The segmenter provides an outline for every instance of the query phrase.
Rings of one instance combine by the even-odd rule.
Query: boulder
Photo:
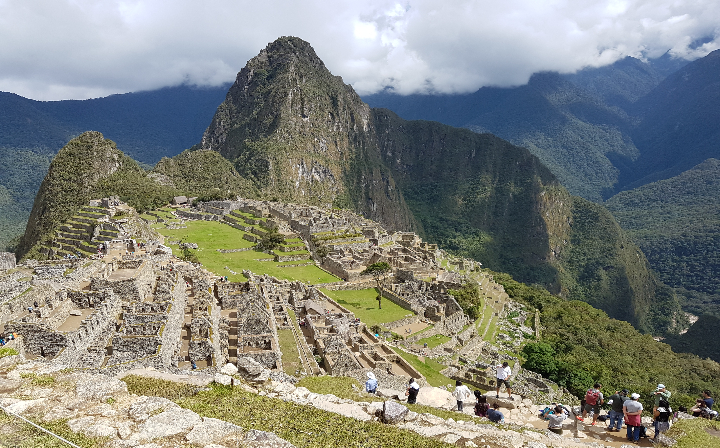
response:
[[[76,393],[79,398],[83,398],[89,400],[104,400],[108,398],[115,397],[122,395],[126,395],[128,391],[126,383],[115,378],[100,374],[77,374],[72,376],[76,383]]]
[[[393,399],[398,400],[405,400],[405,393],[406,392],[387,388],[378,388],[376,392],[377,396],[383,398]]]
[[[224,385],[231,385],[232,381],[232,377],[228,375],[220,373],[216,373],[214,379],[216,383]]]
[[[231,376],[237,373],[238,373],[238,369],[235,365],[231,363],[227,363],[220,369],[220,373]]]
[[[202,422],[202,418],[194,412],[186,409],[178,408],[171,408],[159,414],[149,417],[139,428],[139,432],[129,438],[132,440],[149,440],[177,435],[191,429]]]
[[[384,402],[382,417],[382,422],[389,424],[396,424],[402,422],[409,411],[408,408],[396,402],[388,400]]]
[[[455,399],[449,391],[434,387],[421,387],[417,397],[417,404],[440,408],[453,409],[457,404]]]
[[[253,359],[246,357],[238,357],[237,361],[238,373],[244,374],[252,376],[257,376],[262,374],[266,370],[265,367]]]
[[[279,437],[273,433],[256,430],[251,430],[246,434],[245,441],[245,446],[249,448],[295,448],[295,446],[289,442]]]
[[[145,396],[131,405],[128,410],[128,416],[136,422],[142,422],[148,419],[152,413],[154,413],[159,410],[164,411],[168,409],[176,409],[180,407],[177,404],[165,398],[159,397],[151,397]]]
[[[195,425],[191,431],[185,437],[188,442],[195,444],[204,445],[211,442],[217,442],[227,437],[240,434],[242,432],[242,428],[234,424],[217,419],[204,417],[202,423]]]

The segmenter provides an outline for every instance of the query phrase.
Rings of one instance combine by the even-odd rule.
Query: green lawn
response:
[[[289,375],[297,375],[297,371],[302,371],[303,369],[302,363],[300,359],[297,344],[293,332],[289,329],[278,329],[278,338],[282,356],[283,371]]]
[[[418,344],[422,345],[426,343],[428,344],[428,348],[432,349],[442,344],[451,340],[451,338],[440,334],[436,334],[436,335],[424,338],[418,340]]]
[[[401,319],[409,314],[415,314],[414,312],[407,310],[386,299],[382,299],[382,309],[378,309],[377,292],[375,288],[368,288],[366,289],[356,290],[334,291],[322,289],[324,293],[352,312],[363,322],[369,327],[395,321]]]
[[[304,387],[313,392],[320,394],[331,394],[341,398],[357,401],[383,401],[383,399],[375,395],[369,394],[365,392],[365,386],[355,379],[348,377],[320,376],[308,376],[301,379],[296,385],[296,387]]]
[[[260,261],[256,260],[272,258],[272,255],[253,250],[240,252],[224,253],[218,252],[217,249],[233,249],[254,247],[254,243],[241,238],[245,233],[225,224],[213,221],[186,221],[187,228],[172,230],[165,228],[157,229],[160,233],[175,240],[179,240],[198,244],[197,257],[205,268],[218,275],[225,276],[232,281],[245,281],[242,270],[247,269],[258,275],[267,274],[280,279],[297,280],[312,284],[336,282],[340,280],[314,265],[295,267],[279,267],[275,261]],[[238,273],[233,275],[225,266]],[[177,246],[172,247],[177,251]]]
[[[391,347],[397,354],[401,356],[419,372],[423,375],[430,385],[437,387],[456,383],[454,381],[439,372],[447,367],[430,358],[425,358],[424,362],[420,360],[417,356],[408,353],[396,347]]]

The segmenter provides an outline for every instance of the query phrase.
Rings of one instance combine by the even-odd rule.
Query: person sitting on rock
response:
[[[373,372],[367,372],[367,375],[368,379],[365,384],[366,392],[373,394],[375,394],[378,386],[378,382]]]
[[[415,381],[414,377],[409,380],[409,386],[406,391],[406,396],[408,396],[407,404],[415,404],[417,399],[417,394],[418,396],[420,385]]]
[[[504,415],[498,410],[500,406],[498,405],[500,404],[496,403],[492,405],[492,409],[488,410],[487,416],[490,421],[494,423],[504,423]]]
[[[487,403],[487,399],[485,395],[483,395],[480,391],[476,390],[474,394],[477,399],[477,403],[475,404],[474,411],[476,416],[482,417],[486,417],[489,409],[489,404]]]
[[[563,431],[562,426],[562,422],[568,417],[561,405],[556,405],[555,408],[549,409],[544,412],[543,416],[548,422],[548,429],[553,432],[562,435]]]

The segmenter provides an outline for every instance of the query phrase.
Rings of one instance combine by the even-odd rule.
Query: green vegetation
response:
[[[436,334],[436,335],[424,338],[418,340],[418,344],[422,345],[427,344],[427,347],[431,349],[437,347],[437,346],[449,341],[451,338],[440,334]]]
[[[482,308],[482,302],[480,296],[480,291],[476,282],[472,281],[465,282],[460,290],[449,290],[448,293],[454,297],[465,313],[472,321],[477,320],[480,316],[480,312]]]
[[[48,434],[16,418],[11,416],[0,410],[0,427],[2,427],[2,431],[0,431],[0,446],[5,446],[17,448],[66,448],[67,444]],[[80,433],[76,433],[71,430],[67,424],[67,419],[62,420],[56,420],[49,422],[35,422],[36,424],[84,448],[100,448],[108,446],[109,439],[103,438],[88,437]]]
[[[302,371],[303,367],[302,363],[300,360],[297,344],[292,330],[288,329],[278,329],[278,338],[282,355],[282,364],[284,372],[289,375],[297,375],[298,371]]]
[[[720,299],[720,219],[720,160],[709,159],[701,164],[673,178],[648,184],[633,190],[622,192],[608,200],[606,204],[621,225],[641,248],[662,281],[678,290],[685,297],[684,309],[698,315],[709,313],[720,317],[720,308],[717,304]]]
[[[174,391],[175,387],[180,388],[184,387],[170,382],[156,379],[126,377],[122,380],[127,382],[131,393],[150,395],[158,395],[175,400],[178,404],[205,417],[217,418],[242,426],[245,430],[254,429],[271,432],[301,448],[336,446],[393,447],[403,448],[410,446],[422,448],[441,447],[450,447],[450,445],[392,426],[371,422],[363,422],[314,408],[246,392],[239,389],[214,384],[207,390],[199,392],[195,395],[178,398],[184,394],[186,390]]]
[[[376,298],[378,302],[378,309],[382,308],[381,303],[382,305],[383,288],[388,276],[391,271],[390,265],[386,262],[376,262],[366,267],[361,273],[361,275],[371,275],[377,284],[378,294]]]
[[[365,386],[355,379],[348,377],[322,376],[308,376],[301,379],[296,385],[296,387],[304,387],[313,392],[320,394],[331,394],[344,399],[348,399],[356,401],[384,401],[379,397],[365,392]]]
[[[380,309],[375,306],[377,294],[377,290],[372,288],[357,290],[331,290],[321,289],[321,291],[352,312],[364,323],[369,327],[395,321],[414,313],[403,308],[390,301],[386,301],[385,307]]]
[[[253,243],[242,238],[243,232],[220,222],[212,221],[187,221],[187,228],[171,230],[161,226],[156,229],[167,238],[177,241],[183,241],[198,244],[198,250],[192,252],[206,269],[219,275],[226,276],[232,281],[246,281],[245,277],[241,274],[242,270],[246,269],[258,274],[266,273],[280,279],[299,280],[312,284],[336,282],[338,279],[314,265],[293,267],[284,267],[273,261],[258,261],[258,259],[268,259],[268,254],[252,250],[240,252],[222,253],[216,249],[233,249],[254,247]],[[233,275],[225,266],[238,273]]]
[[[678,443],[674,446],[677,448],[694,448],[698,447],[709,448],[720,448],[720,422],[701,418],[696,419],[677,420],[666,434],[670,437],[676,439]]]
[[[391,347],[396,353],[404,358],[414,368],[423,375],[430,385],[437,387],[455,383],[454,381],[439,372],[447,367],[430,358],[424,358],[422,361],[418,356],[410,354],[396,347]]]
[[[277,229],[273,228],[265,233],[256,247],[256,250],[261,251],[271,251],[277,248],[286,242],[283,235],[279,233]],[[306,251],[302,251],[302,253],[307,253]]]
[[[545,375],[580,398],[595,381],[601,382],[605,390],[617,390],[625,388],[640,394],[645,407],[652,406],[651,398],[657,384],[663,382],[672,392],[671,405],[676,408],[680,405],[691,406],[700,392],[705,389],[720,390],[720,364],[708,359],[703,360],[694,355],[672,352],[670,346],[640,333],[628,323],[610,318],[606,313],[580,301],[568,301],[555,296],[540,288],[522,284],[503,274],[495,273],[495,280],[504,286],[511,298],[524,302],[541,310],[542,340],[528,343],[523,350],[523,355],[526,359],[524,366]]]
[[[14,356],[19,354],[20,353],[16,350],[12,348],[7,347],[3,347],[1,348],[0,349],[0,358],[2,358],[8,356]]]

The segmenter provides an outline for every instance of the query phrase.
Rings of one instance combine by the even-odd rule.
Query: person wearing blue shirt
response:
[[[704,390],[702,394],[703,396],[703,401],[705,402],[706,406],[708,409],[712,409],[714,404],[714,400],[711,396],[711,392],[708,390]]]
[[[491,422],[496,423],[504,423],[504,415],[498,410],[500,406],[496,403],[492,405],[492,409],[489,409],[487,413],[487,417]]]

